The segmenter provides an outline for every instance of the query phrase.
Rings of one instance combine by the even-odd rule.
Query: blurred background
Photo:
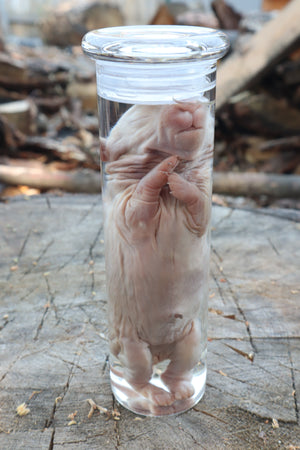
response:
[[[27,36],[33,40],[33,39],[41,35],[38,30],[40,24],[48,14],[56,10],[62,11],[73,9],[76,5],[92,3],[86,0],[77,1],[43,0],[10,0],[10,2],[0,0],[1,10],[2,29],[5,34],[11,38],[15,35],[20,36]],[[200,12],[210,13],[212,0],[184,0],[180,1],[168,0],[163,1],[159,0],[152,0],[151,2],[143,0],[106,0],[102,1],[92,2],[118,8],[122,15],[123,19],[124,25],[139,24],[149,23],[161,5],[165,4],[172,10],[189,10],[195,12]],[[228,0],[226,3],[241,13],[247,13],[260,10],[263,4],[269,3],[262,0],[246,0],[242,2],[238,0]],[[273,2],[275,8],[282,2]]]
[[[141,0],[9,0],[0,0],[0,195],[3,200],[15,195],[34,195],[49,192],[99,192],[99,152],[97,106],[94,63],[83,55],[80,46],[83,35],[89,30],[103,27],[138,24],[155,24],[207,26],[224,30],[230,38],[231,50],[218,68],[217,94],[214,201],[221,204],[238,206],[300,208],[300,4],[299,0],[217,0],[153,1]],[[249,65],[249,77],[239,70],[245,63]]]

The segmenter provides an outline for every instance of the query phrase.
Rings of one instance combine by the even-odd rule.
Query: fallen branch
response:
[[[236,128],[249,131],[258,135],[276,137],[295,136],[300,134],[300,113],[299,109],[290,105],[285,101],[283,101],[263,92],[259,93],[254,93],[245,91],[229,99],[229,105],[231,112],[232,119]]]
[[[286,137],[270,140],[260,144],[259,148],[262,153],[271,149],[278,148],[282,151],[291,149],[292,148],[300,149],[300,136],[288,136],[290,137]]]
[[[100,180],[100,174],[97,172],[89,169],[85,169],[73,171],[67,171],[51,170],[41,165],[40,167],[28,167],[14,166],[0,165],[0,182],[9,185],[24,185],[42,190],[57,189],[61,189],[67,192],[78,193],[98,193],[101,191]]]
[[[61,189],[67,192],[78,193],[98,193],[101,191],[100,180],[100,174],[96,171],[88,169],[83,169],[71,171],[52,170],[40,164],[41,165],[33,167],[25,166],[11,166],[2,164],[0,167],[0,182],[9,185],[24,185],[42,190],[57,189]],[[227,195],[252,197],[262,195],[278,198],[300,198],[300,176],[294,175],[281,175],[258,173],[233,173],[215,172],[213,178],[213,189],[214,193]]]
[[[220,23],[220,28],[230,30],[234,30],[238,29],[242,16],[223,0],[214,0],[211,5],[212,8],[216,16]]]
[[[300,41],[300,0],[293,0],[272,20],[265,25],[254,35],[249,44],[248,50],[241,54],[237,52],[228,57],[220,66],[218,70],[217,99],[217,108],[221,107],[235,94],[248,87],[256,81],[284,56],[289,53],[292,49]]]
[[[294,175],[282,175],[259,173],[234,173],[230,172],[226,173],[222,172],[215,172],[213,179],[213,189],[214,193],[226,195],[253,197],[263,195],[276,198],[300,198],[300,176]]]

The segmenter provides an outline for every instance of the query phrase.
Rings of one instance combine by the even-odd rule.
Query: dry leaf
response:
[[[223,315],[223,317],[228,319],[235,320],[236,320],[236,318],[235,314],[231,314],[227,315]]]
[[[223,311],[219,310],[220,309],[209,308],[208,311],[219,315],[223,315]]]
[[[76,416],[78,412],[78,411],[73,412],[75,413],[70,413],[68,416],[69,419],[74,420],[74,419]]]
[[[97,406],[93,400],[91,399],[89,399],[87,400],[91,407],[89,412],[88,415],[89,420],[92,416],[94,412],[97,408]]]
[[[70,420],[72,421],[68,422],[68,426],[74,425],[78,423],[74,420]]]
[[[114,409],[112,412],[112,416],[114,420],[119,421],[120,419],[120,412],[118,410]]]
[[[252,352],[248,352],[250,353],[245,352],[230,345],[225,343],[226,346],[239,354],[248,359],[252,362],[253,362],[254,358],[254,353]]]
[[[105,335],[104,333],[99,332],[99,336],[106,341],[108,341],[108,339]]]
[[[37,391],[33,391],[29,398],[30,401],[35,395],[36,395],[42,392],[41,390]]]
[[[91,418],[93,414],[96,409],[101,413],[105,413],[105,414],[109,415],[109,413],[107,409],[98,405],[91,399],[87,399],[87,402],[90,404],[91,408],[88,414],[88,418]]]
[[[23,416],[27,415],[30,411],[31,410],[27,407],[26,403],[23,403],[19,405],[16,410],[17,414],[17,415],[22,416]]]

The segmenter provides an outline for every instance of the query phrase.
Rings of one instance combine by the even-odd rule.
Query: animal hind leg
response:
[[[191,331],[183,339],[176,343],[170,359],[171,360],[167,368],[161,377],[163,381],[177,400],[183,400],[191,397],[194,393],[194,388],[191,381],[192,379],[192,369],[196,366],[200,359],[200,324],[193,320]]]
[[[123,338],[121,341],[122,351],[119,358],[124,368],[124,377],[133,388],[136,391],[142,395],[142,396],[147,398],[156,405],[161,406],[170,406],[174,401],[174,397],[171,393],[149,383],[152,375],[152,355],[148,345],[142,341],[135,341],[129,338]]]

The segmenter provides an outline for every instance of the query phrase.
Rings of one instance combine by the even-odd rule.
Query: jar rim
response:
[[[85,54],[95,60],[137,63],[157,63],[161,64],[180,63],[187,61],[212,60],[218,60],[228,51],[229,45],[229,40],[225,33],[215,29],[203,27],[176,25],[132,25],[134,26],[111,27],[90,31],[83,37],[82,44],[82,48]]]

